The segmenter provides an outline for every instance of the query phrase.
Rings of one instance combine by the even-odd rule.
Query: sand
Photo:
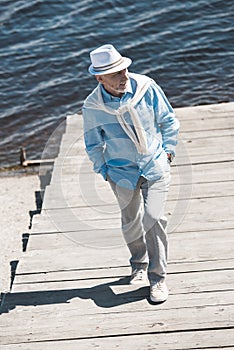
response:
[[[22,236],[29,233],[30,222],[32,213],[37,210],[36,199],[36,192],[40,190],[40,182],[38,174],[6,176],[5,174],[0,174],[0,200],[1,212],[0,245],[1,249],[0,260],[0,293],[10,292],[11,271],[15,264],[14,262],[19,260],[23,253]]]

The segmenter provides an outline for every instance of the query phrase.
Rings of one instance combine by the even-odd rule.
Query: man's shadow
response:
[[[139,287],[135,286],[133,290],[131,285],[129,286],[130,290],[129,291],[116,294],[113,290],[113,287],[129,284],[129,277],[125,277],[113,282],[102,284],[89,288],[85,288],[66,290],[39,291],[33,292],[10,293],[6,295],[0,313],[7,313],[19,306],[33,306],[57,304],[70,303],[71,300],[75,298],[86,299],[84,300],[91,299],[96,306],[103,308],[112,308],[121,305],[136,302],[148,298],[149,292],[149,286],[143,286]]]

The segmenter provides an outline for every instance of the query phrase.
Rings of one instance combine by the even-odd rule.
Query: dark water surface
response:
[[[85,97],[96,85],[94,78],[88,74],[87,69],[89,65],[89,52],[98,46],[107,43],[112,43],[125,55],[133,58],[132,71],[149,75],[164,89],[173,107],[188,106],[233,101],[233,38],[234,4],[233,0],[196,0],[192,1],[180,0],[139,1],[135,0],[104,0],[100,1],[80,0],[0,0],[1,9],[0,16],[0,53],[1,57],[0,74],[1,87],[0,92],[1,107],[0,112],[0,167],[13,165],[19,162],[19,148],[25,146],[30,159],[40,157],[47,140],[66,115],[79,112]]]

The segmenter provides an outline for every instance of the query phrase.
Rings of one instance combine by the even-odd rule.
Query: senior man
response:
[[[138,284],[145,283],[148,277],[150,284],[150,298],[153,303],[164,302],[168,296],[168,289],[165,280],[166,276],[168,243],[166,230],[167,220],[164,214],[164,209],[170,181],[170,164],[175,154],[179,125],[172,108],[161,88],[148,76],[128,72],[128,68],[132,62],[130,58],[124,57],[110,44],[99,47],[90,53],[91,64],[88,71],[97,78],[98,85],[86,99],[83,106],[84,136],[87,153],[94,166],[94,171],[101,174],[109,183],[118,201],[121,211],[122,232],[131,255],[130,262],[132,270],[130,284]]]

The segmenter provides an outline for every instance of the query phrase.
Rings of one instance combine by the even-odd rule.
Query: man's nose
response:
[[[128,79],[128,71],[129,70],[125,69],[123,70],[122,71],[122,77],[126,79]]]

